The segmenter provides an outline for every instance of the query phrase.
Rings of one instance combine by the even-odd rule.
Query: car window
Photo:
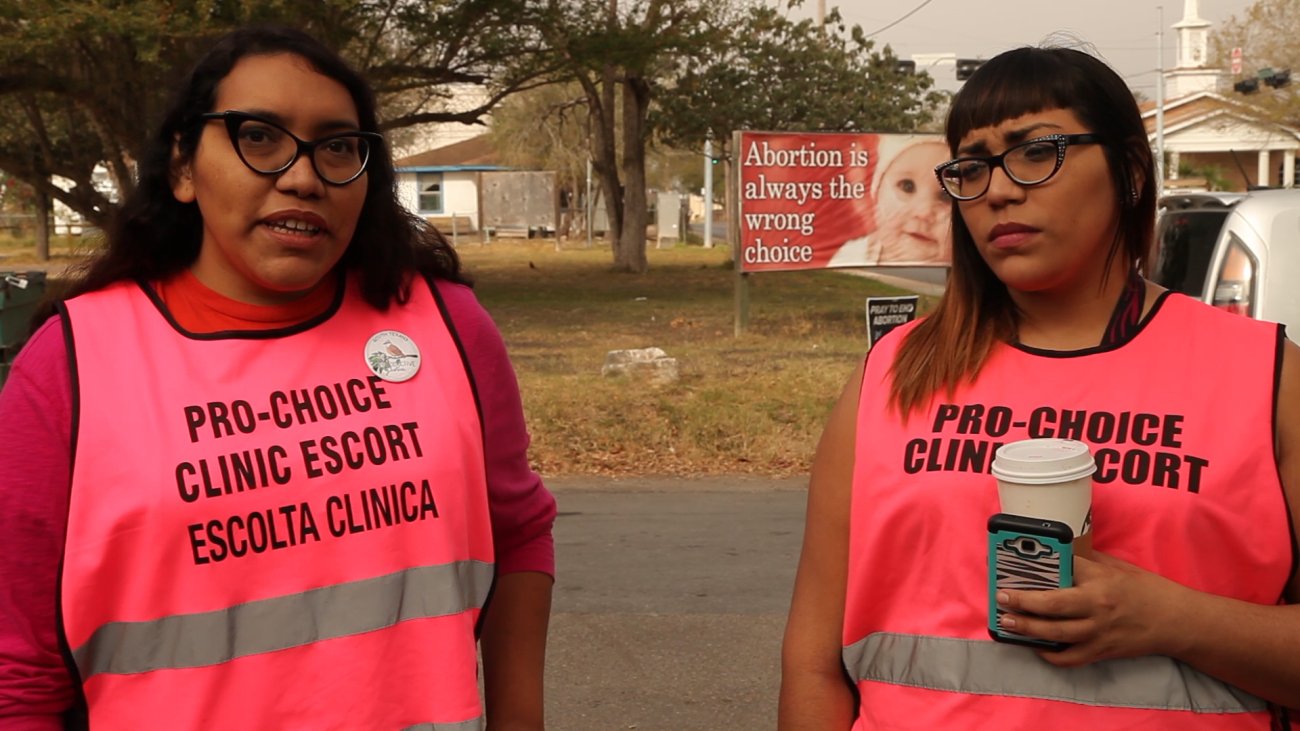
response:
[[[1217,210],[1198,210],[1168,211],[1161,217],[1157,232],[1157,261],[1153,279],[1162,286],[1197,298],[1202,297],[1215,244],[1230,209]]]

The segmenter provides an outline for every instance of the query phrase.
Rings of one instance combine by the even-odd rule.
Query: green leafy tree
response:
[[[906,74],[888,46],[878,52],[859,26],[846,27],[836,9],[826,16],[824,27],[809,19],[796,21],[767,4],[754,4],[736,18],[730,42],[710,48],[702,63],[681,64],[672,82],[672,92],[663,94],[651,121],[666,144],[701,151],[704,141],[712,136],[715,155],[730,161],[731,132],[740,130],[915,132],[933,121],[936,109],[946,101],[946,94],[929,91],[934,81],[926,74]],[[795,0],[788,7],[801,4]]]
[[[1234,15],[1210,33],[1210,55],[1216,67],[1230,68],[1232,48],[1242,48],[1244,76],[1255,76],[1261,69],[1290,70],[1293,74],[1300,74],[1300,46],[1296,45],[1295,33],[1300,27],[1300,3],[1295,0],[1255,0],[1240,16]],[[1263,111],[1265,120],[1300,127],[1300,78],[1295,78],[1287,85],[1275,88],[1261,81],[1258,92],[1241,99]]]
[[[546,68],[539,65],[538,45],[517,21],[525,0],[83,0],[0,0],[0,169],[66,205],[96,225],[105,223],[116,204],[91,184],[95,165],[105,165],[119,193],[132,190],[132,167],[166,101],[165,94],[218,34],[247,23],[281,23],[302,28],[341,51],[372,80],[383,104],[387,128],[442,121],[476,122],[507,93],[526,86]],[[442,84],[478,84],[490,90],[483,104],[473,109],[453,112],[429,111],[430,103]],[[70,189],[53,184],[52,175],[72,181]]]
[[[666,142],[696,149],[711,135],[716,147],[729,145],[731,131],[742,130],[913,132],[930,122],[945,95],[929,91],[934,81],[926,74],[906,74],[888,46],[878,52],[859,26],[845,28],[836,9],[827,16],[824,29],[811,20],[794,21],[768,5],[755,5],[741,18],[731,43],[712,48],[704,64],[683,65],[674,82],[674,93],[665,95],[653,121]]]
[[[656,143],[696,150],[712,132],[720,156],[725,157],[729,132],[737,128],[911,131],[929,122],[944,96],[929,92],[930,77],[903,73],[889,48],[877,53],[858,26],[847,30],[834,10],[824,31],[809,21],[796,22],[755,0],[534,0],[529,23],[537,29],[559,68],[553,78],[575,84],[585,99],[590,160],[600,183],[609,220],[615,271],[641,272],[646,269],[647,163]],[[532,141],[522,126],[552,117],[534,110],[508,129]],[[662,174],[669,178],[680,166],[665,159]],[[555,109],[573,104],[566,96]],[[694,182],[694,172],[681,176]]]
[[[551,82],[547,74],[559,67],[532,24],[528,23],[530,0],[331,0],[356,7],[344,23],[353,30],[340,34],[336,44],[368,76],[385,108],[385,129],[398,129],[430,123],[484,124],[484,117],[508,96]],[[453,87],[469,84],[488,91],[479,105],[459,111],[440,110],[437,100],[451,97]]]
[[[590,155],[595,175],[599,178],[610,225],[609,237],[616,271],[643,272],[647,268],[645,231],[648,223],[646,168],[647,149],[653,137],[649,117],[652,103],[664,88],[664,79],[678,66],[700,56],[710,46],[724,41],[726,30],[723,21],[732,4],[718,0],[536,0],[532,21],[559,67],[554,78],[575,82],[585,98],[590,121]]]

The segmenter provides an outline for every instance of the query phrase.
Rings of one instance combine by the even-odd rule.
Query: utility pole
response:
[[[1159,14],[1158,41],[1158,58],[1156,88],[1156,148],[1155,153],[1156,185],[1157,201],[1164,193],[1165,174],[1164,152],[1164,89],[1163,56],[1163,6],[1156,6]]]

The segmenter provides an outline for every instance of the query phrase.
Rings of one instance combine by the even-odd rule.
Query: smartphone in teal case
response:
[[[996,592],[1002,589],[1025,590],[1047,590],[1073,586],[1073,532],[1067,524],[1050,520],[998,513],[988,519],[988,578],[989,634],[996,641],[1061,650],[1068,645],[1017,634],[999,627],[998,621],[1003,611],[997,607]]]

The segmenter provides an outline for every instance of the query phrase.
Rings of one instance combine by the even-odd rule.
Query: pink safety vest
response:
[[[888,405],[889,368],[906,328],[880,341],[868,359],[858,412],[846,612],[843,636],[845,666],[862,696],[856,729],[1052,729],[1056,731],[1115,729],[1269,729],[1270,719],[1265,702],[1166,657],[1147,657],[1107,661],[1069,670],[1052,666],[1024,647],[995,643],[987,635],[986,519],[998,510],[996,484],[988,469],[998,444],[1031,437],[1070,437],[1090,443],[1096,458],[1093,509],[1094,548],[1201,591],[1268,605],[1280,603],[1293,561],[1286,505],[1274,462],[1273,412],[1282,338],[1280,326],[1222,313],[1178,295],[1162,299],[1132,341],[1118,347],[1059,354],[997,345],[975,383],[939,395],[904,423]]]
[[[353,281],[326,315],[285,331],[193,335],[175,327],[152,292],[127,282],[66,302],[65,322],[75,360],[76,429],[69,518],[61,583],[62,625],[78,669],[93,729],[423,729],[463,731],[480,728],[475,625],[493,579],[493,554],[480,423],[470,380],[455,337],[430,286],[417,280],[409,303],[381,313],[363,302]],[[367,366],[366,343],[380,331],[398,331],[418,345],[420,369],[406,382],[381,381]]]

